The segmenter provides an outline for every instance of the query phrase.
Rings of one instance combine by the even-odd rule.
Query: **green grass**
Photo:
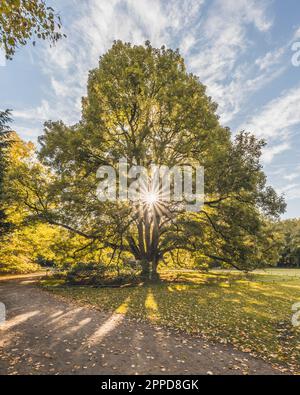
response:
[[[162,273],[162,277],[166,282],[156,285],[141,286],[132,288],[105,288],[99,289],[83,287],[66,287],[61,280],[55,284],[48,280],[42,284],[48,289],[62,296],[69,297],[81,303],[93,305],[103,310],[112,311],[141,319],[145,319],[161,325],[184,331],[191,334],[200,335],[207,339],[223,343],[230,343],[238,349],[263,358],[276,365],[286,367],[290,372],[300,373],[300,328],[293,327],[291,321],[293,304],[300,301],[300,270],[271,269],[266,271],[260,271],[247,275],[234,271],[218,271],[206,273],[187,271],[171,271]]]

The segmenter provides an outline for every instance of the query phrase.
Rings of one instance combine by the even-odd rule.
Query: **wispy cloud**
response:
[[[199,27],[199,34],[201,38],[198,42],[198,47],[189,62],[193,70],[208,87],[208,92],[219,105],[219,112],[222,123],[227,124],[233,120],[243,107],[251,94],[259,90],[276,78],[284,71],[283,67],[275,68],[275,62],[271,63],[275,58],[274,54],[265,55],[260,59],[251,62],[243,60],[253,46],[253,42],[248,37],[249,29],[254,28],[259,34],[264,35],[272,26],[273,21],[268,14],[269,1],[243,0],[239,1],[225,0],[215,0],[209,11],[204,23]],[[277,54],[276,63],[280,63],[281,51]]]
[[[279,64],[282,60],[282,58],[285,53],[286,49],[285,47],[281,47],[281,48],[276,49],[273,51],[268,52],[263,56],[258,58],[255,63],[259,68],[262,71],[268,70],[274,66],[275,65]]]
[[[289,136],[293,127],[300,124],[300,113],[299,109],[300,93],[300,85],[287,91],[283,91],[279,97],[266,104],[259,113],[253,115],[241,128],[250,130],[260,137],[271,139],[278,138],[284,138]]]
[[[283,187],[279,188],[277,188],[277,192],[285,195],[286,200],[292,200],[300,198],[300,184],[296,183],[291,183],[293,184],[288,184]]]
[[[239,128],[250,131],[257,135],[258,137],[266,139],[270,144],[266,149],[264,153],[264,159],[266,163],[270,163],[275,156],[291,148],[291,143],[295,127],[300,127],[300,114],[299,110],[300,92],[300,85],[287,91],[283,91],[279,97],[271,101],[264,106],[261,111],[254,115]]]
[[[287,141],[277,144],[268,146],[263,150],[262,162],[265,164],[270,164],[273,160],[275,156],[280,154],[290,149],[291,147],[291,143]]]
[[[300,38],[300,27],[298,28],[297,28],[294,34],[293,39],[294,40],[296,40]]]

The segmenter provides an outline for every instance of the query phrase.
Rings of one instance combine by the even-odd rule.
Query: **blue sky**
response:
[[[292,65],[292,57],[300,58],[292,48],[294,43],[300,42],[300,0],[84,0],[49,0],[48,4],[53,6],[61,15],[67,38],[59,42],[54,49],[43,43],[38,43],[36,47],[28,46],[19,50],[13,60],[0,67],[0,109],[12,108],[14,117],[14,129],[25,139],[34,141],[43,132],[43,121],[60,119],[69,124],[79,121],[81,97],[85,94],[88,71],[97,65],[98,59],[112,44],[114,38],[139,44],[148,39],[156,46],[166,45],[180,50],[185,59],[189,70],[198,75],[207,88],[208,92],[218,104],[222,125],[231,127],[233,132],[244,129],[266,139],[268,143],[263,156],[263,161],[270,183],[281,193],[285,193],[288,206],[286,217],[300,217],[300,68]]]

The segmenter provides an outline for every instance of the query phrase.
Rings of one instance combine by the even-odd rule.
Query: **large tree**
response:
[[[96,241],[101,243],[102,248],[111,248],[114,254],[126,256],[130,255],[141,262],[144,277],[154,279],[158,278],[157,267],[159,263],[177,259],[183,250],[198,260],[224,263],[240,269],[248,270],[273,261],[276,250],[272,249],[276,243],[265,219],[276,216],[285,210],[284,200],[268,185],[260,163],[261,151],[265,143],[244,132],[239,133],[233,140],[229,129],[221,126],[216,113],[217,106],[206,94],[206,89],[195,75],[188,73],[179,52],[164,48],[156,49],[147,42],[145,46],[133,46],[119,41],[100,59],[99,67],[90,72],[87,97],[83,99],[82,120],[71,128],[60,122],[47,122],[44,134],[40,139],[41,148],[39,155],[42,165],[32,165],[31,171],[26,170],[18,175],[18,192],[30,210],[43,220],[61,226],[86,238],[90,242]],[[201,211],[193,213],[182,210],[182,206],[175,202],[150,204],[143,201],[136,203],[120,202],[99,202],[96,191],[97,181],[96,173],[100,165],[108,165],[116,168],[121,157],[126,157],[130,165],[142,165],[147,168],[153,163],[170,167],[188,164],[205,166],[205,201]]]
[[[56,14],[52,8],[47,6],[44,0],[1,0],[0,5],[0,49],[4,50],[7,58],[11,59],[15,53],[17,47],[26,45],[29,40],[34,37],[45,40],[49,39],[51,43],[54,43],[62,37],[60,17]]]

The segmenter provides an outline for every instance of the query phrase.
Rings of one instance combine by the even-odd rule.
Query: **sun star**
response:
[[[157,204],[159,200],[158,194],[154,192],[148,192],[144,195],[143,199],[147,204],[152,206],[153,205]]]

